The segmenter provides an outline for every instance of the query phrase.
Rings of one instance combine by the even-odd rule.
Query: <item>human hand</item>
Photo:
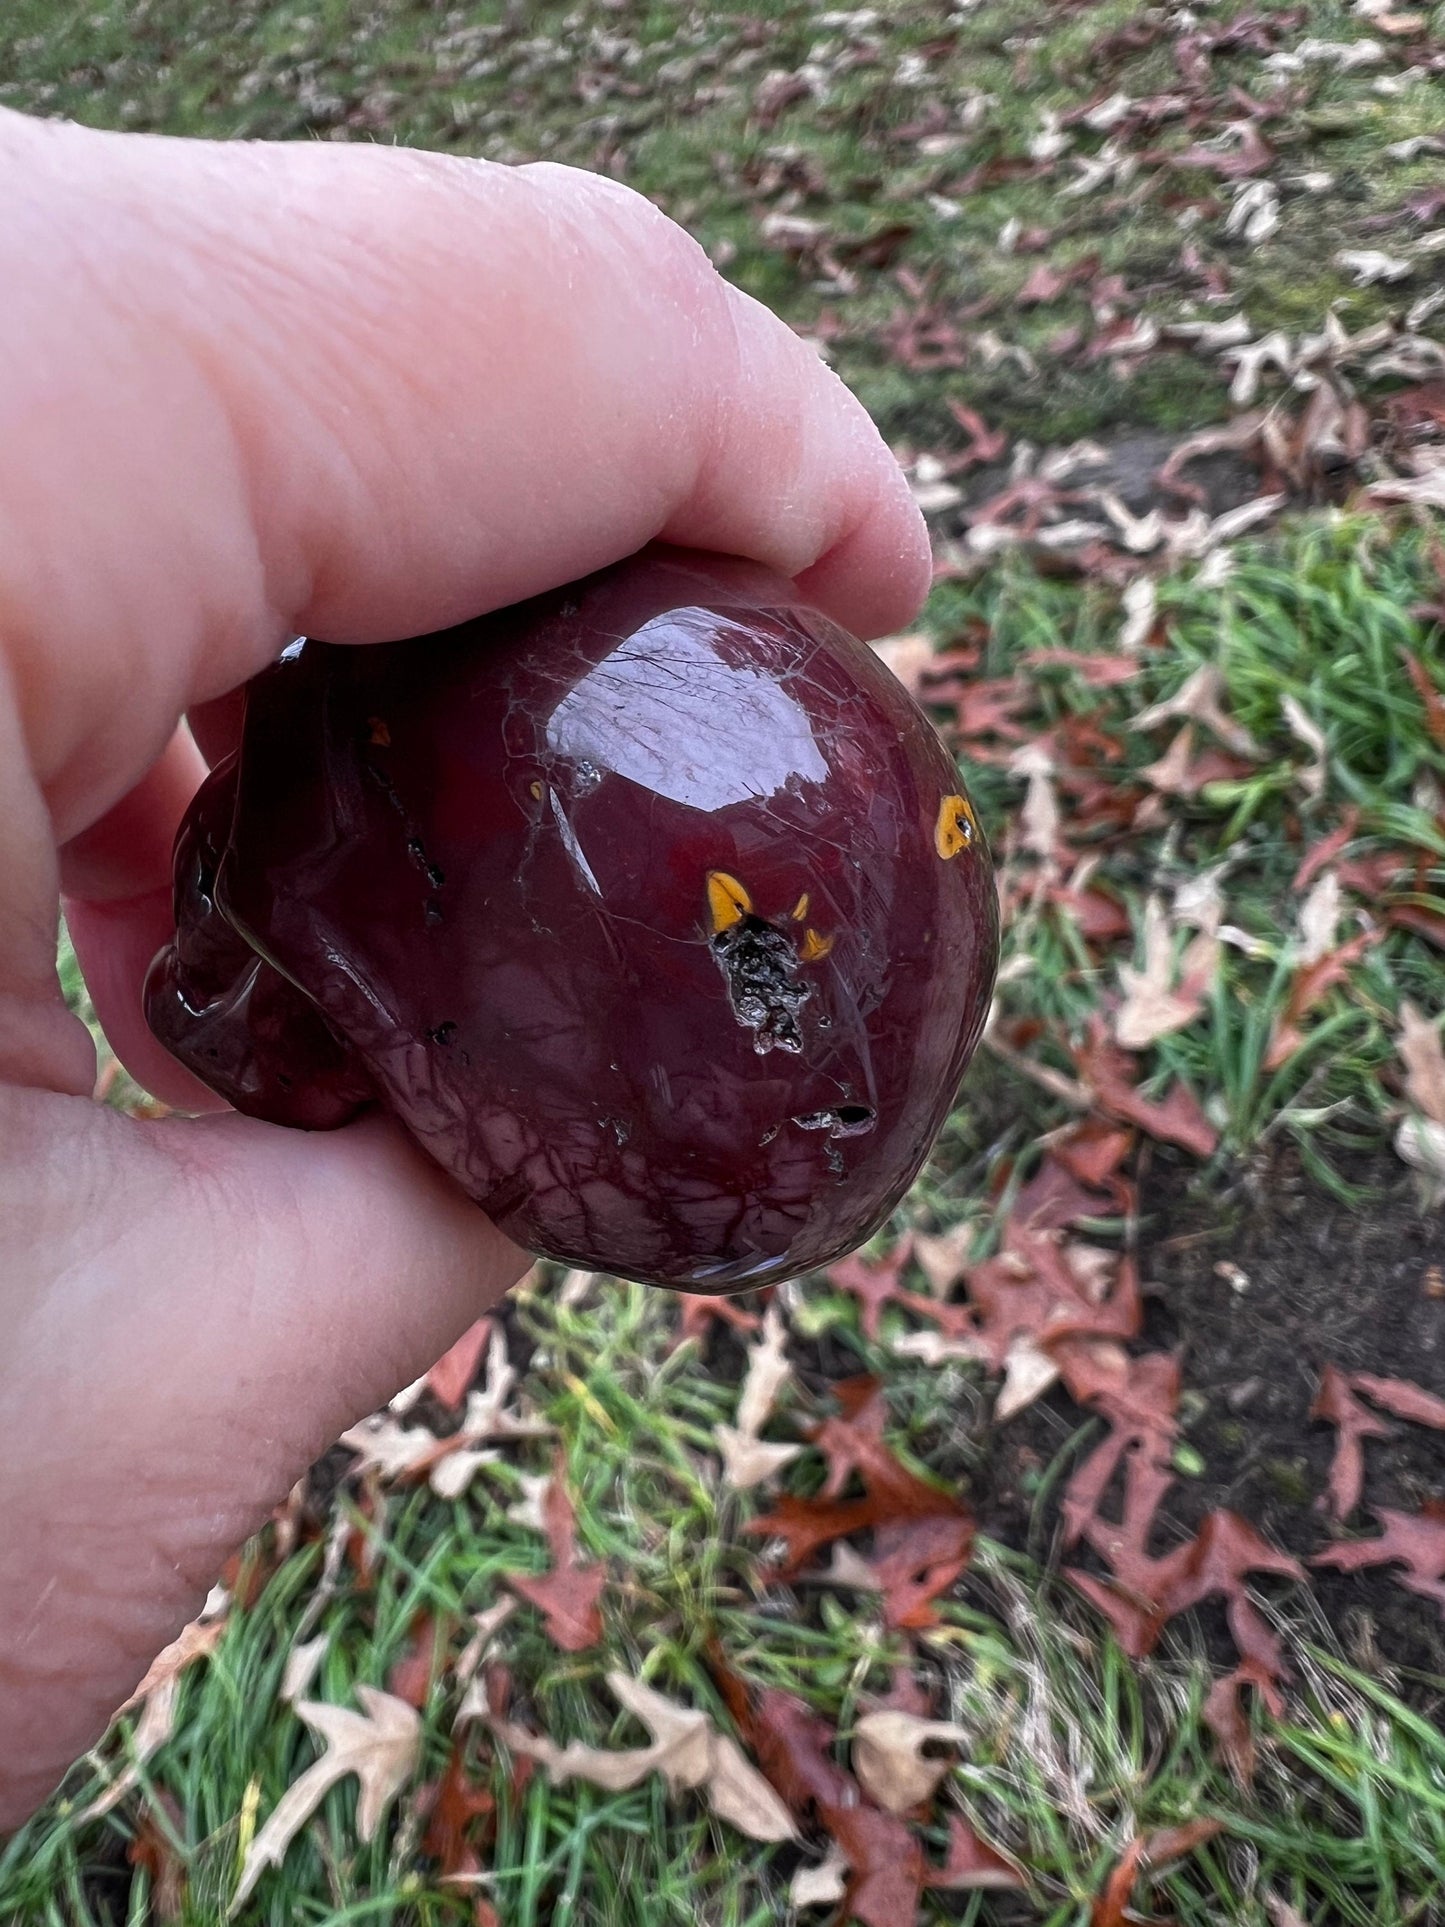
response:
[[[553,165],[515,169],[379,147],[184,143],[28,121],[0,110],[0,286],[0,1007],[0,1829],[31,1812],[197,1605],[223,1562],[339,1432],[426,1368],[529,1262],[379,1116],[331,1135],[294,1134],[233,1115],[142,1122],[94,1104],[91,1040],[60,1000],[53,955],[58,894],[106,1036],[138,1079],[180,1108],[216,1108],[143,1028],[139,984],[170,928],[169,847],[202,765],[180,717],[214,755],[235,735],[233,692],[300,631],[357,644],[430,631],[581,575],[658,538],[770,562],[852,630],[875,635],[910,617],[928,584],[927,542],[896,468],[860,407],[784,325],[718,279],[699,249],[643,199],[611,183]]]

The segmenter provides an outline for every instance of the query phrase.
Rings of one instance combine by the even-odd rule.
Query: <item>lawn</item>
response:
[[[213,136],[390,141],[606,169],[655,197],[734,279],[779,309],[865,399],[904,462],[936,534],[937,586],[915,632],[879,645],[955,750],[999,863],[1005,952],[992,1028],[925,1174],[866,1254],[756,1297],[688,1300],[540,1265],[497,1317],[314,1467],[60,1795],[0,1852],[0,1921],[22,1923],[760,1923],[1430,1927],[1445,1922],[1445,112],[1445,6],[988,4],[693,9],[627,0],[441,7],[418,0],[9,0],[0,31],[0,103],[103,125]],[[146,1103],[111,1063],[106,1101]]]

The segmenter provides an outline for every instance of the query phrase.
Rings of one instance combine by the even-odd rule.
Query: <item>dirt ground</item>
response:
[[[1139,1265],[1149,1310],[1141,1348],[1177,1350],[1182,1360],[1181,1436],[1188,1465],[1160,1511],[1159,1551],[1217,1506],[1235,1510],[1305,1563],[1335,1539],[1370,1532],[1373,1505],[1412,1510],[1438,1491],[1445,1466],[1445,1434],[1392,1420],[1393,1437],[1367,1442],[1364,1501],[1345,1529],[1331,1527],[1321,1503],[1337,1434],[1309,1416],[1324,1365],[1404,1379],[1445,1397],[1445,1214],[1423,1211],[1411,1184],[1387,1156],[1361,1160],[1343,1173],[1365,1196],[1348,1206],[1305,1172],[1291,1150],[1249,1168],[1223,1196],[1191,1191],[1189,1171],[1159,1153],[1143,1176]],[[1326,1623],[1349,1659],[1410,1697],[1411,1673],[1445,1674],[1445,1624],[1434,1604],[1400,1589],[1388,1567],[1350,1575],[1313,1569],[1311,1614],[1297,1622],[1305,1638],[1319,1637]],[[1049,1558],[1057,1543],[1057,1485],[1046,1472],[1077,1435],[1078,1409],[1056,1392],[987,1440],[979,1510],[988,1532]],[[1214,1646],[1213,1615],[1206,1611],[1196,1630]]]

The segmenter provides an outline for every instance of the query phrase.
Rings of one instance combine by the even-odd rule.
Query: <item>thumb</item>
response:
[[[251,1534],[335,1436],[424,1370],[531,1262],[388,1124],[374,1117],[336,1134],[296,1134],[237,1117],[146,1123],[58,1094],[0,1090],[0,1331],[0,1735],[0,1828],[19,1823],[102,1730],[160,1648],[197,1609],[228,1554]]]

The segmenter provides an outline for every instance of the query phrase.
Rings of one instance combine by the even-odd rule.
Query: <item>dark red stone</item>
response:
[[[284,1123],[330,1128],[377,1097],[513,1238],[542,1254],[631,1277],[708,1292],[759,1285],[830,1261],[875,1230],[911,1182],[940,1127],[985,1018],[996,961],[998,916],[990,862],[950,758],[917,707],[875,657],[765,569],[682,552],[658,552],[442,634],[373,648],[300,643],[249,687],[239,764],[218,768],[196,799],[177,845],[177,941],[154,964],[146,995],[150,1024],[178,1058],[241,1110]]]

